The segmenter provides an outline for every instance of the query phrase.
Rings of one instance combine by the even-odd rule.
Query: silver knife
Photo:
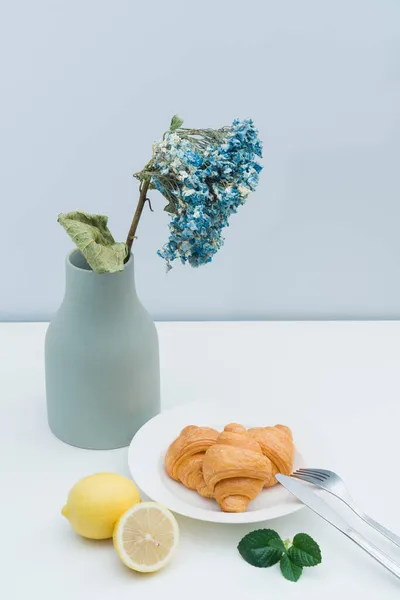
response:
[[[308,484],[282,474],[277,474],[276,479],[292,494],[317,514],[336,528],[343,533],[398,578],[400,579],[400,566],[388,556],[351,527],[337,512],[314,491],[310,484]]]

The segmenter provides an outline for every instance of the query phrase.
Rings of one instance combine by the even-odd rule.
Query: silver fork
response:
[[[342,501],[360,517],[364,521],[396,545],[400,547],[400,537],[389,530],[367,515],[357,507],[350,495],[342,479],[335,473],[331,471],[322,469],[299,469],[292,474],[292,477],[311,483],[328,492]]]

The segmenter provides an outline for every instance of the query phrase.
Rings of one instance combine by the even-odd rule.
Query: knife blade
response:
[[[317,514],[331,524],[354,542],[378,562],[399,579],[400,579],[400,565],[393,560],[351,527],[330,505],[317,495],[317,494],[309,484],[281,474],[277,474],[276,478],[281,484],[286,489]]]
[[[299,499],[304,504],[335,527],[347,535],[352,529],[346,522],[330,505],[317,495],[316,491],[307,484],[282,474],[277,474],[276,478],[288,491]]]

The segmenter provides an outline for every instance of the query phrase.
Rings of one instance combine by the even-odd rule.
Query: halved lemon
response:
[[[122,562],[128,567],[136,571],[145,572],[154,572],[162,568],[169,562],[177,547],[179,540],[179,529],[177,521],[170,511],[158,503],[152,502],[144,502],[134,506],[126,511],[115,526],[113,537],[114,546]]]

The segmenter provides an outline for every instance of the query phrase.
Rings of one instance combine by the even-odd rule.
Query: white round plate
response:
[[[130,445],[128,456],[129,467],[134,481],[149,498],[162,504],[178,514],[199,520],[222,523],[254,523],[280,517],[294,512],[305,506],[279,485],[262,491],[257,498],[250,503],[246,513],[223,513],[215,501],[203,498],[194,491],[188,489],[168,476],[164,467],[164,457],[169,446],[184,427],[190,424],[213,427],[221,431],[228,422],[239,422],[248,427],[261,426],[266,425],[263,418],[258,418],[254,415],[245,418],[235,410],[218,408],[205,404],[193,404],[182,406],[162,413],[149,421],[137,432]],[[295,468],[304,467],[305,463],[301,455],[297,452],[295,458]]]

